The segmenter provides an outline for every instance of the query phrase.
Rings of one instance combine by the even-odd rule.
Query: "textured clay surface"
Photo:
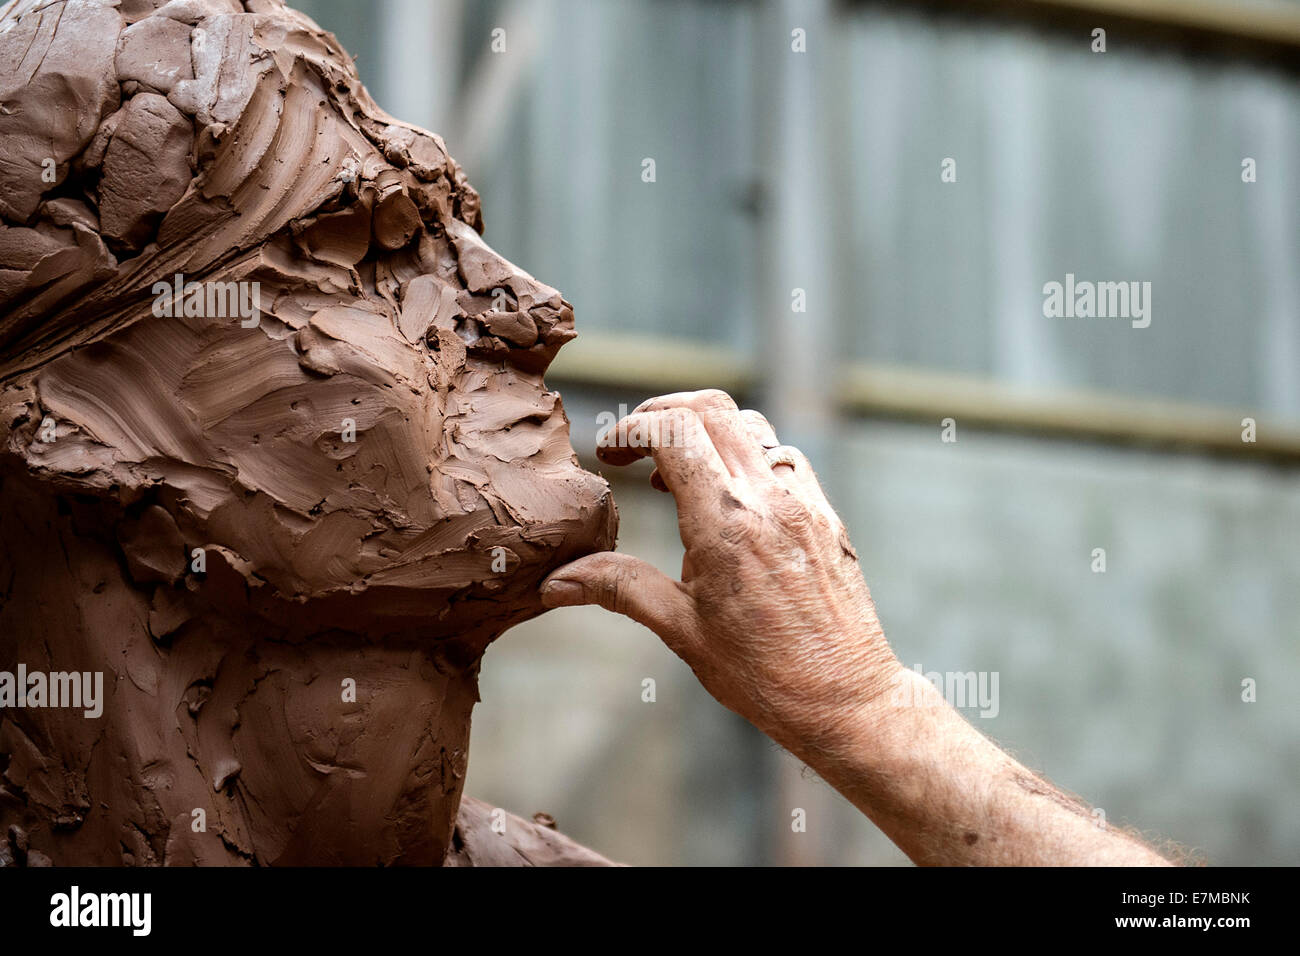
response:
[[[512,625],[540,612],[536,584],[557,565],[613,544],[617,519],[606,484],[577,465],[559,398],[541,379],[558,348],[575,335],[570,304],[483,243],[479,199],[439,137],[389,117],[372,102],[335,38],[277,0],[13,0],[0,13],[0,672],[102,673],[102,711],[0,703],[0,864],[527,864],[608,862],[539,824],[512,817],[499,834],[485,805],[460,800],[479,663],[487,645]]]

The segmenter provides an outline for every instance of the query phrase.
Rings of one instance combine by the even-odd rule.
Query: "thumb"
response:
[[[689,633],[694,617],[694,606],[681,585],[645,561],[625,554],[603,552],[586,556],[556,570],[545,579],[540,590],[542,602],[548,607],[587,605],[597,604],[606,609],[624,615],[654,631],[672,648],[679,646]]]

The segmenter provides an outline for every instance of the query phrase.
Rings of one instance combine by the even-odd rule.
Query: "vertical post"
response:
[[[764,197],[760,242],[759,295],[762,333],[755,360],[758,372],[757,406],[767,414],[783,443],[799,446],[813,462],[829,468],[834,409],[835,356],[838,334],[833,297],[833,217],[828,186],[833,170],[827,151],[830,118],[825,107],[827,86],[832,86],[832,17],[829,0],[768,0],[760,17],[756,59]],[[810,789],[801,779],[797,765],[768,747],[763,750],[767,780],[777,780],[763,810],[769,815],[759,826],[773,837],[764,849],[765,860],[790,865],[815,862],[816,828],[826,820],[808,819],[808,832],[794,833],[791,813]]]

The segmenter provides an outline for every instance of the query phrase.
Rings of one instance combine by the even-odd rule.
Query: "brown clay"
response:
[[[335,38],[277,0],[12,0],[0,14],[0,673],[103,674],[99,717],[75,707],[0,705],[0,862],[75,864],[381,864],[605,862],[546,828],[514,817],[499,840],[481,804],[460,804],[479,662],[490,641],[541,610],[535,588],[552,568],[613,544],[617,520],[607,485],[577,465],[560,401],[541,378],[559,348],[575,335],[570,304],[484,244],[479,199],[439,137],[389,117],[372,102]]]

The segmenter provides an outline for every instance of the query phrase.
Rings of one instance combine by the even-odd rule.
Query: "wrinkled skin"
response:
[[[779,442],[768,420],[717,390],[664,395],[647,401],[602,436],[597,454],[613,466],[651,455],[657,465],[651,483],[676,499],[681,538],[686,550],[680,582],[628,554],[594,554],[555,571],[542,586],[543,600],[550,606],[596,604],[648,626],[688,664],[710,694],[803,760],[873,821],[916,863],[946,865],[1169,865],[1170,861],[1132,832],[1109,825],[1082,802],[1029,771],[968,723],[926,678],[902,667],[887,643],[853,548],[804,454]]]
[[[680,535],[685,549],[680,581],[673,581],[635,556],[594,554],[555,572],[543,585],[543,598],[550,606],[597,603],[649,626],[686,663],[715,698],[792,751],[800,754],[849,709],[867,707],[889,689],[900,667],[885,639],[845,527],[829,504],[808,461],[797,449],[780,446],[770,423],[756,410],[740,410],[726,392],[710,390],[661,396],[644,402],[602,436],[597,455],[615,467],[652,454],[657,466],[651,481],[676,497]],[[763,451],[780,447],[795,463],[771,466]]]

